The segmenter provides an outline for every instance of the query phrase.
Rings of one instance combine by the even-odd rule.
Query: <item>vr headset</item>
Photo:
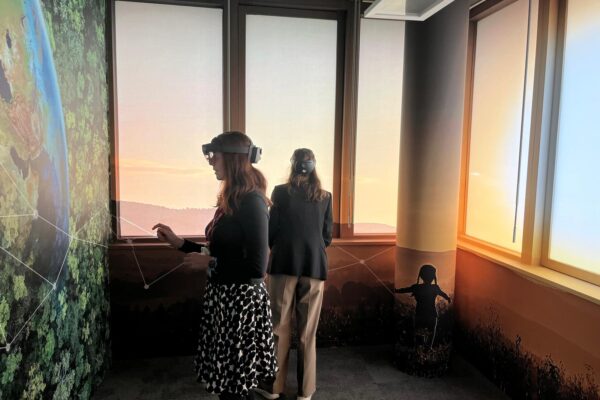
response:
[[[295,162],[294,164],[294,168],[296,173],[305,174],[305,175],[309,174],[313,171],[315,167],[315,163],[314,160],[304,160],[306,161],[299,162]]]
[[[257,163],[261,158],[262,152],[261,148],[253,145],[247,146],[235,146],[225,145],[221,144],[217,138],[213,138],[210,143],[202,145],[202,151],[205,157],[208,159],[212,158],[212,155],[217,152],[226,153],[243,154],[247,154],[249,159],[251,163]]]

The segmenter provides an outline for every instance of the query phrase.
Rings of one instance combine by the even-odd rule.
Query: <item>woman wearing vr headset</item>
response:
[[[266,272],[268,256],[268,199],[265,194],[266,180],[261,172],[251,165],[260,159],[260,148],[255,147],[247,136],[239,132],[225,132],[214,138],[209,144],[203,145],[203,153],[212,167],[218,180],[223,181],[217,199],[217,209],[213,219],[207,226],[205,232],[207,244],[199,244],[179,237],[167,226],[159,223],[155,227],[158,238],[185,252],[184,265],[200,269],[207,263],[202,259],[208,254],[213,257],[209,263],[207,286],[203,301],[199,342],[195,365],[199,381],[205,382],[207,392],[219,394],[219,399],[252,399],[250,390],[263,380],[273,379],[276,369],[269,297],[263,280]]]
[[[321,184],[315,169],[315,156],[311,150],[302,148],[293,152],[291,172],[287,183],[275,187],[271,197],[273,204],[270,210],[269,233],[269,244],[271,248],[271,257],[269,263],[268,287],[272,304],[275,347],[279,369],[275,381],[270,384],[263,383],[255,390],[267,399],[277,399],[284,390],[286,381],[291,332],[291,317],[295,312],[299,337],[297,364],[298,388],[298,400],[309,400],[316,389],[316,333],[321,307],[328,266],[325,249],[332,242],[332,201],[331,194],[321,188]]]

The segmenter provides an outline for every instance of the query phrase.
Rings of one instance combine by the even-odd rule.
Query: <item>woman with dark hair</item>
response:
[[[254,146],[247,136],[239,132],[225,132],[214,138],[209,144],[203,145],[203,153],[212,167],[218,180],[223,181],[217,199],[217,209],[213,219],[207,226],[205,232],[207,243],[199,244],[179,237],[167,226],[160,223],[154,226],[159,239],[186,253],[183,265],[203,269],[203,257],[210,256],[207,285],[203,300],[199,342],[195,365],[199,381],[205,382],[207,392],[219,394],[219,399],[252,399],[250,390],[261,381],[274,378],[276,369],[269,297],[264,282],[268,257],[268,208],[269,201],[266,197],[266,180],[260,171],[251,165],[260,158],[260,149]]]
[[[275,187],[271,197],[273,204],[270,210],[269,233],[269,244],[271,251],[269,266],[268,288],[272,303],[276,355],[279,368],[275,381],[268,385],[262,384],[256,391],[268,399],[277,399],[284,390],[286,381],[291,331],[291,316],[295,312],[299,337],[297,364],[298,390],[298,400],[309,400],[316,389],[316,333],[321,307],[328,266],[325,248],[330,245],[332,238],[332,201],[331,194],[321,188],[321,184],[315,169],[315,156],[311,150],[302,148],[293,152],[291,172],[287,183]]]

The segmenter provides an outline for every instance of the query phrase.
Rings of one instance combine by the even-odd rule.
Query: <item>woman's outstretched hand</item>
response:
[[[158,223],[151,228],[157,230],[157,238],[161,241],[169,243],[173,247],[177,249],[183,246],[184,240],[176,235],[169,226],[159,223]]]

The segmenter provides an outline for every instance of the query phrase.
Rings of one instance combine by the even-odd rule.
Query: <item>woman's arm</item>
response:
[[[184,241],[182,245],[177,249],[185,253],[198,252],[198,253],[202,252],[202,248],[206,247],[204,244],[196,243],[186,239],[183,239]]]
[[[257,275],[263,276],[266,272],[268,257],[268,222],[269,216],[266,204],[262,196],[257,193],[250,193],[244,197],[237,212],[237,217],[241,225],[244,237],[243,247],[245,251],[244,267],[250,269]]]
[[[186,239],[181,238],[175,234],[171,228],[167,225],[160,223],[154,225],[152,229],[157,229],[157,238],[161,241],[169,243],[173,248],[177,249],[186,253],[195,252],[201,252],[202,248],[205,247],[204,245],[192,242]]]
[[[333,226],[332,209],[332,197],[330,193],[328,196],[323,228],[323,238],[326,247],[330,245],[332,241]]]

